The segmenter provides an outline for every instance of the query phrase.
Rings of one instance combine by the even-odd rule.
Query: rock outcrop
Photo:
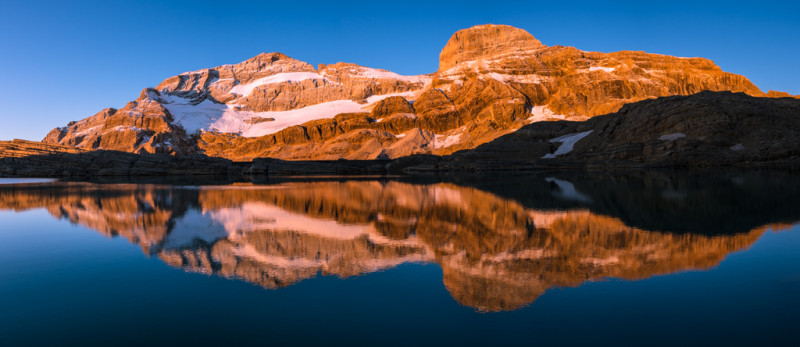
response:
[[[440,54],[439,71],[446,71],[461,64],[484,60],[545,48],[543,44],[529,33],[524,30],[510,26],[489,24],[476,26],[456,32],[447,43]]]
[[[203,154],[238,161],[267,157],[290,160],[381,159],[420,154],[444,155],[484,144],[533,122],[552,120],[581,120],[617,111],[625,104],[658,97],[692,94],[706,90],[742,92],[755,96],[786,96],[778,92],[763,93],[745,77],[725,72],[708,59],[682,58],[628,51],[610,53],[584,52],[572,47],[547,46],[522,29],[500,25],[482,25],[456,32],[440,53],[439,71],[426,75],[408,76],[346,63],[314,66],[279,53],[262,54],[240,63],[184,73],[167,79],[154,88],[146,88],[138,98],[119,110],[106,109],[93,116],[51,131],[42,142],[87,149],[101,149],[140,153],[163,153],[175,155]]]
[[[800,100],[792,98],[759,98],[740,93],[718,92],[703,92],[689,96],[676,96],[643,101],[627,105],[617,112],[580,122],[561,121],[557,122],[537,122],[472,150],[459,152],[443,160],[439,169],[466,170],[489,170],[496,169],[564,167],[690,167],[744,165],[787,167],[800,167],[800,125]]]

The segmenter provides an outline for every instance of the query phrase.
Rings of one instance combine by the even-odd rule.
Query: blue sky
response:
[[[725,70],[746,76],[763,90],[780,90],[800,95],[800,3],[769,1],[649,1],[568,1],[422,1],[407,0],[351,2],[277,1],[264,2],[224,1],[96,1],[4,1],[0,17],[0,63],[3,68],[3,81],[0,85],[0,139],[41,139],[50,129],[92,115],[105,107],[119,107],[136,98],[141,90],[181,72],[242,61],[261,52],[278,51],[312,64],[350,62],[406,74],[430,73],[437,69],[439,52],[454,31],[484,23],[506,24],[523,28],[548,45],[565,45],[591,51],[637,50],[680,56],[698,56],[712,59]]]

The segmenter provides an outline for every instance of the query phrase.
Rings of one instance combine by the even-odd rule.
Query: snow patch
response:
[[[569,134],[549,140],[549,142],[554,142],[552,143],[560,142],[561,144],[557,150],[553,153],[544,155],[541,159],[546,159],[555,158],[556,156],[566,154],[572,151],[573,148],[576,143],[591,133],[594,130],[589,130],[579,133]]]
[[[272,111],[262,112],[242,111],[236,104],[219,104],[209,100],[205,100],[197,104],[193,104],[187,99],[173,96],[169,98],[162,98],[164,105],[175,118],[175,123],[181,125],[188,133],[192,133],[205,130],[213,130],[230,133],[238,133],[246,137],[256,137],[274,133],[295,125],[299,125],[312,120],[331,118],[342,113],[348,113],[363,112],[363,106],[351,100],[340,100],[323,103],[287,111]],[[246,119],[259,118],[274,118],[275,121],[252,124],[247,123]]]
[[[610,73],[614,71],[616,69],[612,67],[601,67],[593,66],[588,69],[590,72],[597,71],[604,71],[608,73]]]
[[[673,134],[669,134],[661,136],[658,138],[659,140],[668,141],[674,141],[678,139],[686,137],[687,136],[683,133],[671,133]]]
[[[283,270],[292,269],[314,269],[318,271],[322,269],[327,269],[342,259],[285,257],[279,255],[265,254],[259,251],[251,245],[247,244],[235,248],[233,251],[235,255],[242,258],[246,258],[264,264],[277,267]],[[401,264],[411,262],[421,262],[430,261],[429,256],[425,254],[420,254],[415,253],[389,259],[372,259],[356,260],[348,265],[354,268],[357,268],[359,272],[374,272],[383,269],[395,267]]]
[[[439,135],[438,134],[434,136],[433,147],[437,149],[449,147],[459,143],[462,134],[450,135],[451,136]]]
[[[251,112],[229,112],[211,125],[221,131],[230,132],[239,132],[246,137],[256,137],[271,134],[293,126],[298,125],[314,120],[332,118],[337,115],[343,113],[350,113],[363,112],[362,105],[350,100],[339,100],[313,105],[298,109],[285,111]],[[252,124],[245,124],[245,120],[253,117],[274,118],[275,121]]]
[[[192,104],[189,100],[173,96],[165,101],[162,96],[163,105],[173,116],[176,124],[180,125],[189,133],[193,133],[202,130],[207,130],[211,128],[211,125],[229,113],[237,113],[231,105],[220,104],[207,100],[197,104]]]
[[[260,86],[286,82],[297,82],[310,79],[313,80],[325,80],[333,82],[314,72],[287,72],[285,73],[281,73],[261,78],[246,84],[239,84],[230,89],[230,93],[242,96],[247,96],[251,94],[254,89]]]
[[[164,248],[167,249],[179,248],[192,245],[197,240],[210,244],[219,239],[227,238],[229,233],[222,224],[214,220],[209,212],[195,209],[189,209],[184,216],[176,221],[174,226],[168,235],[164,243]]]
[[[587,196],[577,191],[573,183],[565,180],[558,179],[551,177],[549,177],[544,180],[551,183],[555,183],[559,189],[559,193],[552,193],[555,197],[563,199],[586,203],[592,203],[591,199]]]
[[[175,123],[183,126],[187,133],[192,133],[211,130],[229,133],[237,133],[246,137],[258,137],[274,133],[295,125],[299,125],[314,120],[331,118],[342,113],[353,113],[366,112],[364,108],[369,105],[363,105],[351,100],[337,100],[286,111],[274,111],[258,112],[241,110],[241,105],[233,104],[220,104],[207,99],[198,103],[194,100],[163,93],[156,97],[175,119]],[[412,96],[414,92],[396,93],[370,96],[367,100],[370,104],[392,96]],[[274,121],[256,123],[247,121],[254,118],[273,118]],[[98,126],[77,134],[93,132]]]
[[[101,125],[99,125],[75,133],[74,136],[80,136],[85,135],[91,133],[93,133],[101,128]]]
[[[503,74],[491,72],[486,74],[480,75],[481,78],[485,76],[496,80],[505,83],[511,82],[515,83],[536,84],[540,83],[546,79],[545,77],[535,74],[519,75]]]
[[[374,229],[370,224],[344,224],[332,219],[316,218],[306,215],[285,210],[279,207],[261,202],[249,202],[237,207],[223,208],[209,212],[210,219],[215,223],[223,226],[229,235],[235,232],[248,232],[256,230],[289,230],[301,233],[314,234],[322,237],[334,239],[351,240],[365,234],[371,234]]]
[[[385,70],[363,67],[353,68],[349,72],[355,77],[377,79],[385,79],[396,80],[411,83],[418,83],[427,84],[431,79],[430,77],[422,75],[410,76],[401,75],[396,73]]]
[[[390,97],[399,96],[406,98],[409,97],[414,96],[415,92],[416,91],[410,91],[406,92],[388,94],[378,95],[373,95],[366,98],[366,100],[368,104],[372,104]]]
[[[139,128],[134,126],[117,126],[113,128],[112,127],[111,131],[126,131],[130,130],[138,132],[143,130]]]
[[[549,120],[554,119],[558,119],[562,120],[567,118],[563,115],[556,114],[546,106],[533,106],[531,112],[532,116],[528,118],[528,122],[537,122]]]

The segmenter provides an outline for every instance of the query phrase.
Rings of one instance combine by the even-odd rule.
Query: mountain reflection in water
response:
[[[455,183],[383,180],[287,182],[264,185],[180,186],[145,184],[56,183],[0,186],[0,209],[24,210],[44,207],[52,215],[108,235],[123,237],[172,266],[191,271],[242,280],[270,289],[285,287],[318,275],[355,276],[393,267],[406,262],[429,262],[441,266],[445,287],[458,302],[481,311],[513,310],[532,302],[549,289],[606,278],[635,279],[716,266],[727,254],[751,246],[768,228],[781,229],[776,223],[792,223],[798,218],[800,185],[789,173],[750,173],[738,175],[707,175],[635,174],[612,176],[582,174],[520,177],[510,177],[501,181],[478,177],[450,180]]]

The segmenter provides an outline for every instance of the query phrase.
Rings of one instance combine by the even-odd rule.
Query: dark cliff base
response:
[[[448,156],[417,155],[388,160],[289,161],[265,158],[243,163],[204,156],[172,156],[164,154],[138,154],[114,151],[92,151],[20,140],[0,142],[0,175],[23,177],[189,176],[312,175],[409,175],[451,173],[464,174],[501,171],[523,172],[536,170],[650,168],[745,167],[800,168],[800,100],[792,98],[758,98],[739,93],[721,92],[703,92],[694,95],[667,97],[625,105],[620,111],[581,122],[562,121],[533,123],[474,149],[461,151]]]
[[[274,159],[257,159],[251,162],[234,162],[222,159],[201,156],[179,157],[157,154],[135,154],[111,151],[93,151],[84,153],[62,153],[0,158],[0,177],[43,177],[77,179],[108,177],[187,177],[210,176],[235,178],[255,176],[301,176],[352,175],[356,176],[409,175],[431,175],[476,174],[497,172],[518,173],[537,171],[585,170],[608,171],[628,169],[673,168],[695,168],[690,165],[671,166],[667,165],[638,165],[628,162],[586,163],[582,162],[557,162],[541,160],[485,160],[465,163],[462,158],[430,156],[414,156],[388,160],[287,161]],[[772,161],[736,163],[724,165],[697,165],[696,168],[759,168],[800,169],[800,157]]]
[[[183,176],[222,176],[237,177],[255,175],[384,175],[389,173],[387,169],[388,160],[362,161],[286,161],[270,159],[258,159],[251,162],[234,162],[224,159],[201,156],[172,156],[164,154],[135,154],[123,152],[101,150],[76,153],[50,153],[0,158],[0,176],[13,177],[43,177],[66,178]],[[18,147],[23,147],[40,145],[34,142],[17,141],[11,142]]]

